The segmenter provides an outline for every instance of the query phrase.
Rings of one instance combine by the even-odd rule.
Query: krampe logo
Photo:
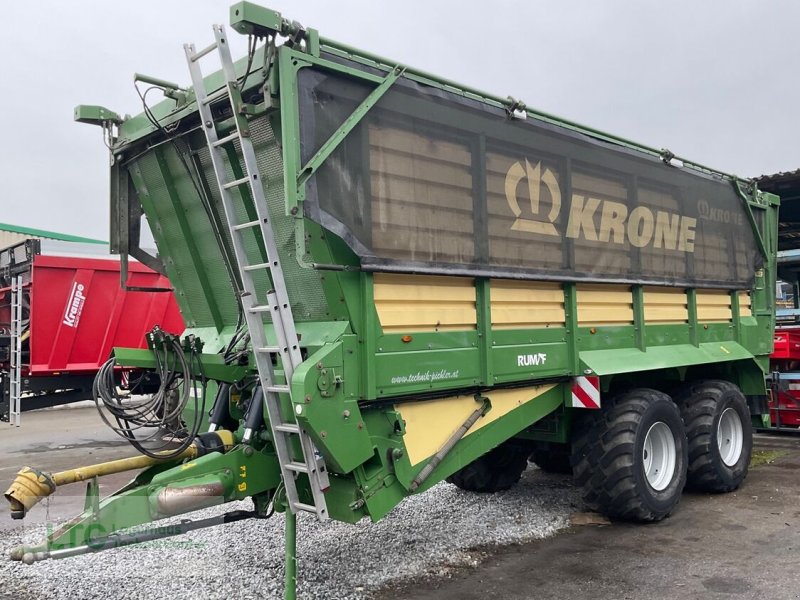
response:
[[[86,298],[84,294],[85,286],[74,281],[72,288],[65,310],[64,317],[62,323],[70,327],[77,327],[85,302]]]
[[[636,248],[650,247],[685,252],[694,252],[697,219],[674,212],[655,210],[643,205],[631,207],[624,203],[576,194],[571,197],[565,234],[566,238],[623,245],[627,243]],[[541,161],[533,165],[526,158],[524,166],[518,160],[508,169],[505,179],[505,197],[515,218],[511,230],[555,236],[560,235],[555,225],[561,209],[562,202],[561,191],[555,174],[550,168],[542,168]],[[527,180],[532,215],[539,217],[541,191],[543,186],[548,190],[551,200],[551,207],[545,219],[536,220],[523,217],[516,190],[523,179]]]

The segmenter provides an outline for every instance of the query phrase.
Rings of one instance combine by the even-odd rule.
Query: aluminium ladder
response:
[[[21,352],[22,340],[22,310],[23,280],[21,274],[11,278],[10,336],[11,346],[9,382],[10,388],[9,424],[19,427],[21,423],[21,393],[22,389],[21,366],[22,356]]]
[[[279,394],[290,394],[291,375],[303,360],[266,200],[246,117],[241,110],[243,102],[224,27],[214,25],[215,42],[198,52],[191,43],[184,46],[197,104],[211,157],[243,285],[241,301],[269,417],[272,436],[283,478],[289,510],[294,514],[300,511],[315,513],[320,521],[329,518],[324,493],[329,486],[328,473],[323,460],[318,454],[311,439],[291,415],[291,420],[285,419],[280,408]],[[218,51],[226,85],[209,95],[206,91],[199,60],[214,50]],[[212,112],[212,103],[225,100],[230,104],[236,125],[236,131],[220,137]],[[242,232],[256,228],[260,230],[267,256],[267,262],[249,263]],[[244,177],[228,180],[222,148],[239,141]],[[247,222],[237,222],[234,189],[245,203],[244,185],[249,189],[258,219]],[[313,498],[313,505],[300,502],[295,478],[301,473],[308,475]],[[259,298],[253,276],[256,271],[266,271],[272,287],[266,294],[265,302]],[[277,340],[277,346],[268,345],[262,318],[264,312],[270,313]],[[283,385],[276,384],[272,356],[280,357],[287,383]],[[293,458],[292,436],[299,438],[303,460]],[[247,427],[243,441],[249,444],[253,431]]]

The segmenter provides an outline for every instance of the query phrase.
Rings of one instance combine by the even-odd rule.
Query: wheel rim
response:
[[[645,437],[643,449],[643,460],[645,476],[649,485],[656,491],[664,490],[672,480],[675,472],[677,451],[674,437],[670,428],[666,423],[660,421],[653,424],[649,429]]]
[[[729,407],[723,411],[720,417],[717,430],[717,443],[721,459],[725,465],[732,467],[738,462],[741,456],[743,445],[743,429],[740,417],[735,409]]]

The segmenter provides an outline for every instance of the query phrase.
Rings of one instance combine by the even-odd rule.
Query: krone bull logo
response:
[[[524,169],[520,162],[514,163],[507,172],[505,179],[505,195],[510,208],[516,219],[512,226],[512,230],[556,236],[559,235],[554,223],[558,216],[561,208],[561,191],[554,173],[551,169],[545,168],[542,173],[541,162],[537,162],[534,167],[526,158]],[[549,192],[552,202],[546,221],[541,221],[521,217],[522,213],[517,196],[517,189],[520,182],[523,178],[527,178],[529,192],[531,212],[535,217],[539,215],[541,187],[543,183]]]
[[[566,213],[564,238],[581,239],[587,242],[611,243],[639,248],[649,247],[684,252],[694,252],[695,246],[697,219],[674,211],[658,209],[643,205],[630,206],[626,203],[582,194],[573,193]],[[537,162],[534,167],[526,158],[523,165],[521,161],[515,162],[508,170],[505,177],[505,197],[516,220],[511,225],[511,230],[554,236],[560,235],[554,224],[561,210],[562,200],[560,188],[554,172]],[[523,179],[527,179],[532,218],[523,217],[516,190]],[[548,190],[552,203],[546,218],[540,215],[540,198],[543,185]],[[727,223],[733,218],[730,214],[705,206],[707,217]],[[705,208],[701,205],[701,218]]]

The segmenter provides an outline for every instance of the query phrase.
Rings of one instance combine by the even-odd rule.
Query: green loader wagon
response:
[[[519,100],[494,96],[329,40],[267,8],[242,1],[231,8],[231,30],[248,37],[249,54],[234,63],[224,26],[215,26],[210,47],[184,46],[192,86],[136,75],[145,111],[125,119],[100,106],[79,106],[75,120],[101,125],[111,152],[111,247],[168,275],[188,328],[182,338],[157,329],[148,334],[148,350],[117,348],[94,382],[97,402],[109,424],[140,452],[135,458],[52,474],[25,467],[6,493],[15,519],[64,483],[88,480],[86,511],[36,545],[16,548],[11,557],[28,563],[144,541],[220,522],[286,512],[288,597],[294,593],[296,512],[347,522],[381,518],[405,498],[445,480],[467,491],[491,493],[514,485],[531,460],[546,470],[572,472],[588,506],[618,520],[657,521],[673,512],[685,486],[712,492],[733,491],[746,476],[752,445],[752,426],[766,411],[765,377],[773,336],[778,197],[758,190],[755,184],[673,155],[529,109]],[[136,534],[121,530],[221,503],[250,497],[254,509]],[[96,478],[106,473],[143,468],[126,487],[101,500]],[[159,251],[154,257],[140,246],[141,218],[147,218]],[[149,394],[119,392],[120,373],[152,387]],[[205,76],[201,67],[216,56],[219,69]],[[153,88],[166,98],[151,106]]]

